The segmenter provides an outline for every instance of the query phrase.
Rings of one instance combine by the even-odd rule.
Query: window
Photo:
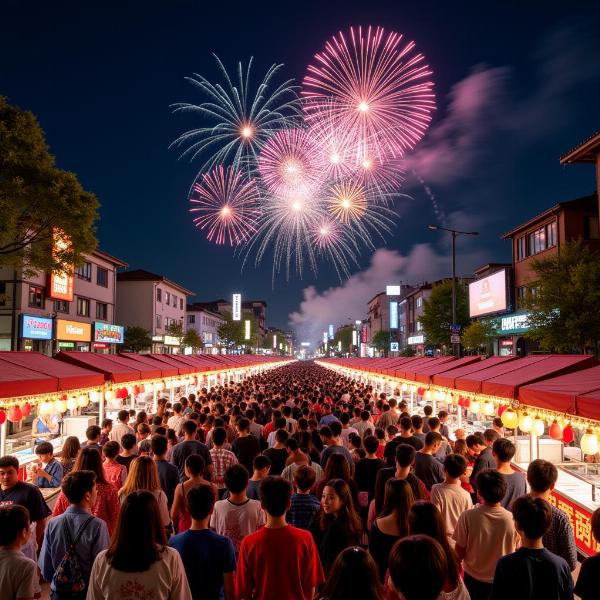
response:
[[[104,287],[108,287],[108,270],[100,267],[97,267],[97,285]]]
[[[557,242],[557,222],[554,221],[530,233],[525,237],[517,239],[517,258],[520,260],[529,256],[532,256],[544,251],[549,248],[556,246]]]
[[[162,322],[161,315],[156,315],[156,327],[157,329],[161,329],[162,327]]]
[[[156,298],[157,302],[162,302],[162,290],[159,288],[157,288],[156,291]]]
[[[184,307],[183,306],[184,303],[183,299],[180,299],[180,310],[183,310]]]
[[[600,239],[599,222],[598,217],[594,216],[584,216],[584,240],[595,240]]]
[[[417,331],[421,331],[423,327],[422,326],[421,322],[419,321],[418,320],[416,324],[417,328]]]
[[[423,297],[418,297],[416,300],[416,304],[417,308],[421,308],[423,305]]]
[[[517,260],[521,260],[527,257],[526,244],[526,240],[525,236],[523,236],[517,239]]]
[[[195,315],[191,314],[192,315],[188,315],[188,324],[195,324]]]
[[[177,299],[176,295],[173,294],[172,297],[172,306],[176,308],[177,306]]]
[[[4,282],[0,282],[0,306],[2,307],[6,306],[6,283]]]
[[[44,308],[44,288],[42,287],[30,285],[29,287],[28,302],[29,307],[36,308]]]
[[[58,300],[54,301],[54,310],[55,312],[66,313],[68,314],[70,310],[70,303],[67,301],[61,300]]]
[[[547,248],[556,246],[557,242],[557,223],[558,222],[554,221],[547,225],[546,227],[547,237],[546,235],[547,241]]]
[[[90,300],[86,298],[77,297],[77,315],[79,316],[90,317]]]
[[[88,262],[84,262],[81,266],[77,267],[75,272],[78,278],[87,281],[91,281],[92,277],[92,264]]]
[[[170,305],[170,296],[171,296],[169,292],[165,292],[165,302],[167,306]]]
[[[96,318],[102,320],[107,320],[108,318],[108,304],[99,302],[96,302]]]

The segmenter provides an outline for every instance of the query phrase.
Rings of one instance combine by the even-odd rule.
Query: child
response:
[[[254,458],[253,463],[253,474],[248,483],[248,486],[246,492],[248,498],[259,500],[259,487],[262,480],[269,475],[271,464],[269,458],[261,454]]]
[[[583,560],[575,589],[575,593],[583,600],[592,600],[597,597],[598,591],[600,588],[600,553]],[[593,536],[597,543],[600,543],[600,508],[593,513],[591,520],[591,525]]]
[[[308,530],[311,522],[320,509],[320,500],[311,492],[316,480],[316,475],[314,469],[306,465],[298,467],[294,475],[294,481],[295,493],[292,494],[290,508],[287,513],[286,519],[289,524],[302,529]]]
[[[41,464],[33,464],[31,470],[32,478],[37,486],[41,488],[56,488],[60,487],[63,476],[63,469],[61,463],[54,458],[53,453],[53,445],[49,442],[42,442],[35,447],[35,452],[38,457]]]
[[[0,509],[0,588],[3,600],[32,600],[39,595],[39,589],[36,563],[21,552],[21,548],[28,542],[30,535],[30,520],[28,510],[22,506],[14,504]]]
[[[104,456],[103,469],[106,481],[114,485],[117,491],[118,492],[124,484],[127,476],[127,470],[125,466],[117,462],[117,458],[119,454],[120,447],[117,441],[109,441],[101,448]]]
[[[525,475],[512,469],[511,463],[516,451],[515,445],[509,440],[505,438],[500,438],[493,442],[492,450],[492,454],[496,462],[497,471],[502,474],[507,484],[507,491],[501,502],[503,507],[510,510],[513,501],[527,493],[527,484]]]

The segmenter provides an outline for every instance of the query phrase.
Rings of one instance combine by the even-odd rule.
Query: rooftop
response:
[[[194,292],[187,289],[161,275],[155,274],[142,269],[137,269],[118,273],[117,274],[117,281],[149,281],[162,282],[169,285],[187,295],[194,295]]]
[[[586,163],[596,163],[596,157],[600,152],[600,130],[598,130],[589,137],[580,143],[572,149],[560,157],[560,163],[563,164]]]
[[[96,256],[109,262],[116,266],[117,268],[122,267],[129,267],[128,263],[125,262],[99,249],[97,249],[90,253],[91,256]]]

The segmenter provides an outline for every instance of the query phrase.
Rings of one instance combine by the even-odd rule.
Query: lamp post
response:
[[[456,239],[458,235],[470,235],[474,236],[479,235],[479,232],[473,231],[469,232],[465,231],[451,229],[436,225],[430,225],[427,227],[431,230],[439,230],[449,232],[452,236],[452,320],[455,325],[457,316],[456,315]],[[460,358],[460,342],[452,344],[453,348],[453,353],[456,358]]]

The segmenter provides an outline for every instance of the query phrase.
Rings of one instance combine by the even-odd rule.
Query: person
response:
[[[236,556],[231,539],[209,530],[209,523],[215,501],[214,490],[208,485],[198,485],[190,488],[187,494],[186,501],[191,517],[191,524],[189,529],[169,539],[169,546],[177,550],[181,557],[193,598],[207,600],[235,600],[235,582]]]
[[[265,526],[244,538],[241,544],[236,575],[237,600],[281,600],[285,599],[304,600],[313,600],[316,590],[324,581],[323,571],[315,543],[310,533],[287,524],[285,515],[290,507],[291,485],[281,477],[269,476],[263,482],[260,489],[261,505],[266,514]]]
[[[78,456],[75,464],[72,473],[83,470],[95,472],[96,478],[96,500],[91,509],[91,513],[105,522],[111,536],[115,528],[117,518],[119,511],[119,504],[117,492],[112,484],[108,483],[104,477],[101,455],[98,451],[94,449],[82,448]],[[62,489],[53,508],[52,516],[55,517],[64,513],[69,508],[69,502]]]
[[[260,502],[247,497],[246,492],[249,476],[248,472],[243,465],[238,464],[230,467],[225,473],[225,483],[229,494],[228,498],[216,502],[211,517],[210,526],[214,531],[231,539],[236,552],[239,552],[242,540],[248,535],[255,532],[258,528],[264,525],[265,521]]]
[[[25,556],[20,549],[28,543],[31,534],[29,512],[25,507],[18,505],[11,505],[0,509],[0,588],[3,600],[33,600],[40,592],[38,581],[37,565],[35,561]]]
[[[450,444],[447,438],[445,438],[441,432],[441,424],[440,420],[436,417],[431,417],[428,419],[429,431],[437,432],[442,436],[442,440],[439,448],[434,455],[435,458],[442,463],[443,463],[446,456],[453,452]]]
[[[551,503],[552,521],[548,530],[544,535],[542,540],[545,548],[566,560],[571,570],[575,570],[577,566],[577,549],[572,524],[567,514]],[[529,464],[527,472],[527,481],[530,487],[530,495],[534,498],[540,498],[550,503],[551,494],[558,478],[558,471],[555,465],[546,460],[536,459]]]
[[[91,425],[85,430],[86,441],[83,445],[83,447],[92,448],[96,449],[97,451],[101,452],[102,448],[99,443],[101,435],[101,428],[97,425]]]
[[[181,435],[182,426],[186,421],[186,417],[182,414],[183,410],[183,406],[180,402],[176,402],[173,406],[173,414],[167,421],[167,427],[174,430],[177,436]]]
[[[113,424],[113,420],[109,418],[104,418],[101,423],[101,433],[99,441],[99,444],[102,446],[109,441],[110,432],[112,431]]]
[[[320,501],[312,492],[316,479],[316,474],[313,468],[304,464],[298,468],[294,475],[294,487],[295,491],[292,495],[290,508],[286,516],[287,522],[298,528],[308,530],[311,522],[320,509]]]
[[[499,434],[494,429],[486,429],[483,434],[483,436],[476,436],[476,446],[480,451],[473,468],[470,478],[470,483],[473,488],[475,493],[477,492],[477,476],[479,472],[485,469],[496,469],[496,462],[492,453],[492,447],[494,442],[499,438]],[[470,440],[468,439],[472,436],[467,436],[467,445],[471,448]],[[483,446],[482,448],[481,440],[483,440]]]
[[[372,435],[375,429],[375,425],[372,420],[370,412],[367,410],[363,410],[360,414],[360,419],[352,424],[357,431],[363,440],[366,435]]]
[[[238,437],[232,442],[232,450],[236,456],[240,464],[244,465],[250,473],[253,468],[253,460],[260,452],[260,445],[259,440],[250,430],[250,422],[247,418],[242,418],[237,421],[236,426]]]
[[[459,518],[454,532],[455,548],[458,557],[463,563],[465,584],[472,600],[488,600],[492,587],[496,564],[499,558],[514,551],[518,542],[518,536],[515,530],[511,513],[502,507],[500,503],[506,492],[506,482],[502,475],[494,469],[485,469],[479,473],[476,483],[480,504],[464,512]]]
[[[119,500],[122,505],[126,497],[133,492],[143,490],[145,490],[153,494],[156,498],[162,523],[166,530],[170,529],[171,519],[169,514],[167,497],[161,486],[156,465],[152,458],[145,456],[139,456],[132,462],[125,482],[122,488],[118,491]]]
[[[386,460],[388,467],[393,467],[395,459],[395,451],[398,445],[403,444],[407,444],[413,446],[417,451],[423,448],[424,442],[419,438],[414,436],[412,432],[412,423],[411,418],[407,416],[401,417],[399,422],[400,428],[400,434],[391,439],[386,445],[384,451],[384,457]]]
[[[95,505],[97,493],[95,472],[85,470],[77,470],[68,475],[62,483],[62,492],[70,504],[65,512],[50,520],[46,528],[39,558],[39,567],[44,580],[51,583],[50,587],[52,600],[77,600],[85,598],[93,563],[99,552],[107,548],[109,543],[109,533],[105,522],[91,513],[91,507]],[[71,547],[79,566],[81,581],[74,580],[62,581],[56,572]],[[77,589],[78,584],[82,584],[84,589]]]
[[[120,448],[118,443],[114,441],[108,441],[102,448],[102,453],[104,457],[103,468],[105,478],[107,482],[112,484],[118,492],[124,484],[127,476],[127,470],[125,466],[116,461],[120,451]]]
[[[324,426],[319,430],[319,434],[325,446],[321,456],[321,468],[326,469],[328,458],[334,454],[343,454],[349,465],[352,473],[355,465],[350,451],[342,445],[339,439],[334,432],[333,425],[337,425],[336,431],[341,432],[341,425],[337,421],[331,425],[333,426]]]
[[[411,417],[412,431],[412,435],[423,443],[424,446],[425,442],[425,438],[426,434],[424,433],[423,428],[424,423],[423,418],[419,415],[412,415]]]
[[[205,466],[206,474],[212,473],[213,468],[211,456],[207,445],[195,439],[197,427],[196,423],[190,420],[186,420],[182,423],[181,428],[184,438],[185,439],[174,446],[171,455],[171,462],[178,468],[181,482],[185,481],[186,477],[185,472],[185,464],[187,457],[193,454],[198,454],[203,458]]]
[[[492,589],[491,600],[504,600],[508,598],[516,600],[528,600],[535,597],[547,600],[573,600],[573,582],[567,562],[544,548],[542,538],[550,526],[552,519],[552,514],[549,504],[540,498],[534,498],[525,495],[516,499],[512,504],[512,511],[516,530],[520,536],[521,544],[518,550],[499,559],[496,566]]]
[[[355,508],[350,487],[343,479],[331,479],[324,488],[321,499],[321,510],[310,525],[310,530],[316,543],[324,570],[328,573],[338,554],[344,549],[359,543],[362,532],[362,525],[361,520]]]
[[[350,416],[347,412],[340,414],[340,422],[342,426],[341,435],[341,439],[344,446],[348,448],[350,444],[349,439],[352,434],[359,435],[358,430],[354,427],[349,425],[350,420]]]
[[[379,516],[373,521],[369,536],[369,551],[376,563],[380,581],[384,581],[388,565],[388,558],[391,549],[397,541],[408,534],[408,514],[415,500],[411,487],[407,481],[402,479],[389,479],[386,484],[384,504]]]
[[[117,417],[117,423],[110,431],[107,438],[111,441],[117,441],[122,447],[122,438],[125,434],[129,434],[134,435],[134,430],[128,425],[129,417],[129,411],[123,409],[118,412]]]
[[[275,438],[277,431],[283,430],[287,431],[289,436],[290,433],[287,426],[288,424],[286,418],[282,416],[275,419],[274,423],[274,427],[272,431],[268,434],[267,441],[267,447],[272,448],[275,443]]]
[[[520,496],[527,494],[527,483],[525,475],[512,469],[511,462],[516,452],[516,448],[513,442],[506,438],[499,438],[492,444],[492,454],[496,462],[496,468],[498,472],[502,474],[507,484],[507,490],[505,495],[501,502],[502,507],[510,510],[513,501]]]
[[[60,455],[60,460],[63,471],[63,477],[70,473],[72,470],[78,453],[81,448],[79,439],[75,436],[68,436],[64,441]]]
[[[271,462],[270,474],[280,476],[286,466],[286,462],[288,457],[288,452],[286,446],[286,442],[289,436],[288,432],[284,429],[279,429],[275,431],[275,440],[273,446],[265,450],[263,453]]]
[[[255,436],[257,440],[261,440],[263,435],[263,426],[255,421],[256,413],[254,409],[248,409],[245,414],[245,418],[248,419],[249,425],[249,430],[251,434]]]
[[[423,408],[423,434],[427,434],[431,429],[429,421],[433,414],[433,408],[430,404],[426,404]]]
[[[388,426],[393,425],[397,425],[400,414],[397,409],[397,400],[394,398],[390,398],[388,402],[383,405],[383,411],[379,418],[377,423],[379,427],[383,428],[385,430]]]
[[[271,464],[269,458],[259,453],[253,460],[253,472],[252,476],[249,480],[246,492],[248,497],[255,500],[259,500],[259,487],[263,479],[269,475]]]
[[[359,500],[358,489],[344,456],[337,453],[332,455],[328,461],[322,478],[316,487],[316,494],[318,498],[322,498],[323,490],[329,480],[336,479],[343,479],[349,486],[355,508],[359,511]]]
[[[323,477],[323,470],[318,462],[314,462],[309,452],[301,450],[297,438],[289,437],[285,443],[286,449],[288,453],[287,465],[282,472],[281,476],[293,484],[295,473],[299,467],[304,465],[309,466],[314,470],[317,483],[321,481]],[[311,437],[307,435],[308,441]]]
[[[593,600],[597,597],[600,586],[600,553],[585,559],[582,563],[575,587],[575,594],[583,600]],[[591,518],[591,528],[593,537],[597,545],[600,544],[600,508],[594,511]]]
[[[440,410],[438,413],[438,417],[440,424],[440,429],[439,431],[443,437],[447,440],[451,439],[450,438],[448,425],[447,424],[449,416],[448,412],[445,410]]]
[[[27,509],[35,532],[23,546],[22,551],[25,555],[33,560],[37,560],[37,548],[41,546],[46,520],[51,513],[38,487],[18,479],[19,460],[13,456],[5,456],[0,459],[0,508],[5,508],[14,505],[21,505]]]
[[[318,600],[386,600],[385,591],[379,579],[375,563],[368,552],[357,546],[345,548],[335,560],[326,583]]]
[[[321,427],[325,426],[329,426],[335,422],[339,422],[337,417],[331,412],[331,405],[328,403],[324,403],[322,406],[322,416],[319,421],[319,424]]]
[[[99,553],[94,562],[90,579],[87,600],[104,600],[108,598],[167,598],[171,600],[193,600],[184,567],[179,553],[166,545],[165,530],[162,524],[156,497],[146,490],[133,492],[126,497],[120,511],[116,531],[109,548]]]
[[[390,552],[389,560],[390,588],[404,600],[438,600],[443,591],[448,574],[448,560],[441,545],[431,537],[423,535],[408,536],[397,542]],[[468,600],[468,596],[462,598],[462,600]]]
[[[225,428],[216,428],[213,433],[212,438],[213,447],[209,451],[211,456],[214,470],[211,478],[217,487],[219,494],[220,499],[226,489],[224,478],[225,473],[231,465],[238,464],[238,460],[233,452],[224,448],[227,436]]]
[[[414,473],[424,484],[427,490],[430,491],[433,485],[444,481],[444,473],[442,465],[434,456],[438,451],[443,440],[441,434],[431,431],[425,435],[425,444],[423,448],[417,452],[415,456]]]
[[[408,527],[410,535],[426,535],[438,542],[446,555],[448,565],[446,579],[438,600],[469,600],[469,596],[461,576],[461,567],[459,559],[450,544],[443,517],[437,507],[430,502],[418,501],[412,505],[408,515]]]
[[[365,507],[375,498],[375,487],[378,472],[385,466],[384,461],[375,455],[379,446],[379,440],[374,436],[366,436],[363,443],[366,452],[366,456],[357,462],[355,466],[354,480],[357,486],[359,494],[359,506]]]
[[[117,463],[122,465],[129,471],[130,466],[137,456],[136,442],[135,435],[128,433],[121,436],[121,452],[115,459]]]
[[[63,471],[61,463],[53,457],[53,452],[54,448],[50,442],[43,442],[35,446],[35,452],[40,463],[32,463],[31,473],[37,487],[42,488],[56,488],[60,487],[63,476]]]
[[[31,436],[35,439],[35,445],[49,440],[58,437],[59,433],[59,425],[57,421],[55,422],[50,415],[40,415],[33,419]]]
[[[461,482],[461,478],[465,473],[467,469],[467,463],[464,457],[457,454],[450,454],[444,460],[445,482],[433,485],[431,491],[431,501],[439,510],[444,520],[445,527],[448,534],[450,545],[454,548],[454,541],[452,537],[459,518],[461,514],[472,507],[472,501],[470,493],[463,489]]]
[[[153,458],[157,468],[161,486],[166,495],[168,508],[171,510],[174,498],[175,490],[179,482],[179,472],[176,466],[166,460],[168,442],[165,435],[154,434],[151,440],[151,449]]]

